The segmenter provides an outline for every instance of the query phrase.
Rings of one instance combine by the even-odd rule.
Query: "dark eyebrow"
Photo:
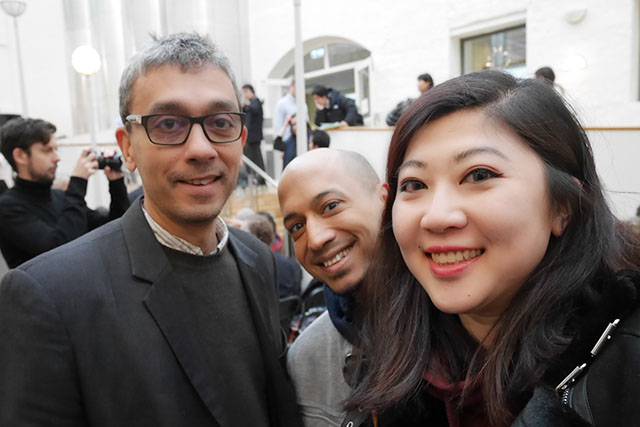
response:
[[[311,199],[311,204],[312,206],[317,204],[328,195],[333,194],[342,197],[348,197],[343,192],[337,189],[330,189],[319,193]],[[283,223],[286,223],[290,219],[298,215],[298,212],[292,212],[288,214],[283,218]]]
[[[464,151],[456,155],[454,160],[457,164],[466,158],[475,155],[485,153],[493,154],[498,156],[506,160],[509,160],[507,156],[497,149],[492,147],[484,146],[476,147]]]
[[[187,108],[184,104],[176,101],[168,101],[164,102],[153,103],[149,109],[149,114],[167,113],[172,114],[179,114],[183,115]],[[214,112],[240,112],[237,104],[231,101],[223,100],[217,100],[209,103],[208,108]]]
[[[223,100],[219,100],[213,102],[209,104],[209,107],[216,112],[239,112],[239,108],[237,103],[231,101]]]
[[[167,113],[173,113],[177,114],[185,109],[183,105],[177,102],[173,101],[166,102],[158,102],[151,105],[148,114]]]
[[[317,194],[318,195],[314,196],[311,202],[312,205],[318,204],[323,198],[330,194],[334,194],[342,197],[346,197],[346,195],[341,191],[337,189],[329,189]]]
[[[400,167],[397,169],[396,174],[397,176],[403,169],[407,168],[412,167],[423,169],[427,167],[427,163],[422,161],[416,160],[409,160],[407,161],[402,163]]]
[[[500,151],[495,148],[486,146],[482,146],[469,149],[457,154],[454,159],[455,162],[458,163],[467,158],[474,155],[485,153],[493,154],[498,156],[506,160],[509,160],[507,156]],[[414,167],[418,168],[423,169],[427,167],[427,163],[417,160],[408,160],[401,165],[397,170],[396,175],[399,175],[402,169],[410,167]]]

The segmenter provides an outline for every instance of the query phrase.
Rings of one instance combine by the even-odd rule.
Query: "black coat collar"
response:
[[[610,322],[616,319],[623,319],[639,306],[640,292],[640,274],[629,270],[624,270],[597,280],[595,288],[601,289],[582,305],[569,322],[568,329],[573,332],[574,338],[565,351],[555,359],[543,376],[543,382],[548,386],[555,387],[577,366],[590,360],[590,352]]]

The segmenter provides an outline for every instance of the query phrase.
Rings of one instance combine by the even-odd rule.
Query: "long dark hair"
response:
[[[356,348],[361,356],[361,380],[347,404],[347,408],[382,411],[411,397],[420,387],[426,371],[448,373],[451,380],[467,380],[467,384],[481,387],[487,413],[492,425],[504,425],[512,420],[523,393],[542,377],[547,362],[566,348],[571,339],[565,328],[573,307],[593,293],[590,287],[598,275],[610,273],[627,264],[622,260],[623,246],[615,231],[616,220],[606,203],[587,136],[571,109],[553,89],[536,80],[518,80],[502,72],[484,71],[455,78],[436,86],[413,103],[398,121],[390,146],[386,171],[389,193],[383,214],[381,236],[375,262],[370,269],[360,296],[363,300],[361,333]],[[414,133],[434,120],[460,110],[473,108],[480,110],[489,117],[506,126],[537,153],[544,162],[550,205],[569,213],[568,222],[561,238],[552,237],[543,259],[513,299],[495,327],[492,344],[484,348],[475,343],[461,325],[457,316],[439,312],[405,264],[392,231],[392,208],[397,192],[397,173]]]

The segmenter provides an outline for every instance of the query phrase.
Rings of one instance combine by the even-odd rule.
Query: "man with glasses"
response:
[[[28,263],[6,275],[0,287],[0,425],[149,426],[300,426],[294,393],[278,360],[284,350],[277,310],[277,285],[273,258],[268,248],[246,233],[227,227],[218,215],[236,183],[246,136],[237,88],[227,60],[209,40],[195,34],[179,34],[156,40],[135,55],[123,74],[120,90],[120,112],[125,125],[115,132],[128,170],[139,170],[145,194],[120,219]]]

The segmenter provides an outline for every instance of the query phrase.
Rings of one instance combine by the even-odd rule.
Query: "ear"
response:
[[[559,237],[562,235],[568,224],[571,217],[570,208],[566,207],[559,208],[555,214],[552,220],[552,224],[551,231],[554,236]]]
[[[243,149],[246,143],[247,135],[248,133],[246,127],[244,127],[242,132],[241,139]]]
[[[389,187],[388,183],[384,182],[385,183],[381,183],[379,187],[379,194],[383,203],[386,203],[388,196],[389,191]]]
[[[12,155],[14,162],[17,168],[17,166],[24,166],[28,164],[28,162],[30,155],[26,151],[21,148],[14,148]]]
[[[133,147],[132,148],[130,137],[125,127],[123,126],[116,129],[115,135],[124,160],[126,166],[128,170],[132,172],[136,169],[136,165]]]

